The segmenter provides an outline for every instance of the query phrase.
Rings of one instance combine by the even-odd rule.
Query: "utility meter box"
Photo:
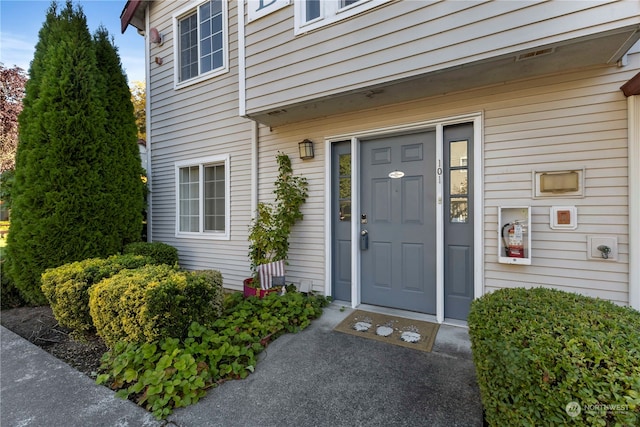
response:
[[[499,263],[526,265],[531,265],[531,210],[530,206],[510,206],[506,207],[498,207],[498,259]]]

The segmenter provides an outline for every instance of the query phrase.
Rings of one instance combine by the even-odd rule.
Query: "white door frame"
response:
[[[483,116],[480,112],[434,120],[336,135],[325,138],[325,169],[326,183],[325,194],[332,194],[331,151],[331,144],[335,142],[351,140],[351,211],[353,219],[351,223],[351,307],[356,309],[361,303],[361,282],[359,241],[360,229],[360,157],[360,140],[367,138],[425,130],[436,130],[436,163],[432,168],[442,167],[443,149],[443,130],[445,126],[461,123],[472,122],[474,127],[474,169],[473,173],[474,191],[474,299],[482,296],[484,292],[483,280],[484,274],[484,262],[483,185],[482,130]],[[443,216],[443,180],[437,183],[437,207],[436,236],[437,240],[436,269],[436,320],[440,323],[445,322],[444,311],[444,253]],[[326,268],[325,272],[326,282],[325,293],[330,297],[332,288],[331,280],[332,276],[332,210],[331,203],[326,203],[325,212],[325,250]]]

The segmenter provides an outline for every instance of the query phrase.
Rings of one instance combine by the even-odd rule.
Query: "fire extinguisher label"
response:
[[[515,240],[521,244],[523,239],[523,229],[522,225],[518,224],[517,223],[514,227],[514,240]]]

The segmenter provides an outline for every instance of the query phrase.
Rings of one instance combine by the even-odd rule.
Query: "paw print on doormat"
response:
[[[404,330],[401,335],[400,339],[406,342],[412,343],[416,343],[420,341],[421,337],[419,330],[416,326],[410,325],[412,326],[405,327]]]
[[[376,330],[376,334],[383,337],[386,337],[390,335],[394,332],[393,324],[393,320],[391,320],[382,325],[378,325],[378,327]]]
[[[372,324],[372,320],[368,317],[365,317],[360,320],[357,318],[354,319],[357,321],[353,326],[353,329],[360,332],[366,332],[371,328]]]

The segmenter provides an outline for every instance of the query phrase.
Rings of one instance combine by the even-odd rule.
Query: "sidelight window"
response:
[[[450,210],[450,222],[464,223],[468,222],[469,212],[469,207],[468,202],[469,198],[468,187],[468,140],[454,141],[449,143],[449,178]]]

